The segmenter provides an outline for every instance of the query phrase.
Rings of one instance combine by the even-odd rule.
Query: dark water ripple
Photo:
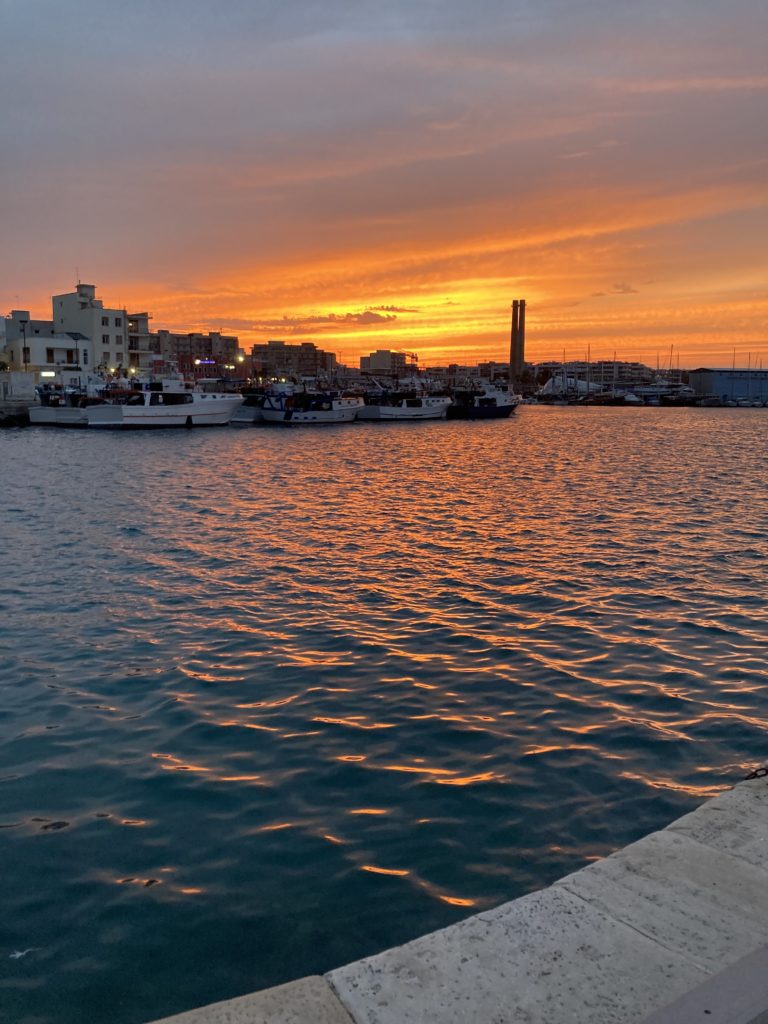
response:
[[[0,927],[0,1017],[22,1024],[133,1023],[339,965],[526,892],[665,824],[767,760],[768,416],[761,410],[524,409],[510,423],[422,424],[387,430],[364,424],[314,432],[254,430],[126,435],[4,430],[0,662],[0,844],[5,910]]]

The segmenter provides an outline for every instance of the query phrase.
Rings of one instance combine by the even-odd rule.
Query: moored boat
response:
[[[364,405],[357,410],[357,419],[383,421],[406,421],[440,419],[444,418],[452,399],[446,395],[417,394],[413,392],[384,391],[367,394],[364,399]]]
[[[146,428],[209,426],[226,425],[234,412],[243,402],[243,395],[227,393],[203,392],[191,390],[162,390],[154,389],[148,391],[132,390],[121,394],[112,393],[102,403],[88,406],[83,410],[89,428],[121,428],[125,429]]]
[[[244,393],[244,399],[242,403],[234,412],[230,419],[230,425],[237,426],[250,426],[264,421],[263,412],[263,407],[265,399],[265,394],[262,390],[257,392]]]
[[[346,395],[338,391],[306,389],[298,390],[292,385],[285,385],[277,388],[270,389],[265,396],[262,411],[262,418],[265,423],[288,425],[314,425],[348,423],[354,420],[358,411],[363,405],[363,397],[356,395]]]
[[[484,419],[509,417],[520,402],[520,397],[512,392],[507,384],[493,383],[472,383],[469,387],[453,389],[452,403],[447,410],[447,419]]]

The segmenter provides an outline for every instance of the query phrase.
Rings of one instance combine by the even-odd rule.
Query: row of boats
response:
[[[393,422],[444,419],[488,419],[509,417],[521,400],[505,383],[476,382],[441,395],[413,389],[399,390],[382,388],[356,393],[285,383],[233,393],[223,390],[212,390],[178,379],[159,381],[133,380],[68,391],[39,388],[39,402],[29,409],[30,424],[64,427],[114,428],[188,427],[234,424],[244,426],[260,424],[303,425],[338,424],[361,420]]]

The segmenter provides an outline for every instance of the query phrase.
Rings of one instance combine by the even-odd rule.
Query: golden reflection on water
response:
[[[403,869],[390,869],[368,864],[364,864],[360,866],[361,870],[376,874],[391,876],[404,877],[409,875],[410,871]]]
[[[312,720],[318,722],[329,724],[341,725],[362,730],[375,730],[390,729],[395,727],[394,723],[368,723],[361,720],[361,716],[352,716],[345,718],[341,718],[322,716],[315,716]]]
[[[687,784],[665,777],[652,777],[648,774],[625,770],[620,773],[623,778],[640,782],[652,789],[665,790],[682,793],[700,800],[715,796],[732,787],[727,783],[696,786],[691,784]]]
[[[200,765],[195,765],[187,763],[182,759],[167,753],[152,753],[151,758],[166,762],[161,765],[162,770],[173,771],[181,771],[197,773],[210,773],[213,769]]]

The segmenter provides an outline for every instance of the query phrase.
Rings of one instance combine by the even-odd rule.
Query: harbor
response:
[[[766,591],[765,450],[753,441],[764,420],[759,410],[525,405],[501,421],[436,420],[390,427],[363,423],[333,427],[134,431],[30,429],[3,431],[4,572],[0,585],[9,614],[0,649],[6,723],[0,741],[7,908],[0,966],[0,999],[10,1021],[43,1024],[140,1024],[354,965],[523,900],[655,833],[730,789],[763,759],[766,737]]]

